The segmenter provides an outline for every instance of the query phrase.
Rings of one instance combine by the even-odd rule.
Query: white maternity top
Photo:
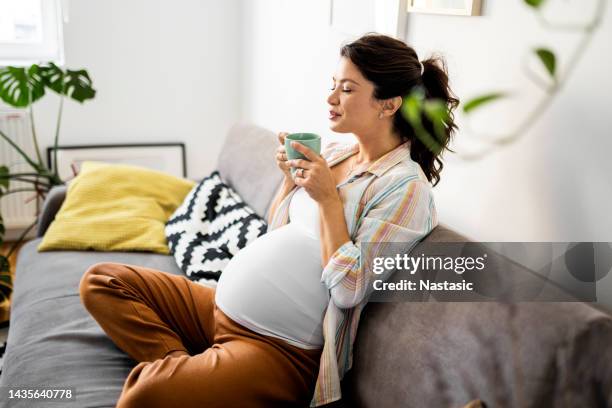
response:
[[[323,347],[322,322],[329,299],[329,291],[320,280],[322,271],[318,205],[303,188],[298,188],[291,199],[289,210],[290,222],[261,236],[238,252],[225,267],[216,288],[215,302],[222,311],[236,322],[261,334],[280,338],[296,346],[309,349]]]

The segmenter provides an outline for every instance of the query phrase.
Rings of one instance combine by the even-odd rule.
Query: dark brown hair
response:
[[[398,108],[393,119],[394,130],[400,134],[403,140],[411,140],[411,158],[420,165],[428,179],[435,186],[439,181],[443,164],[440,156],[448,147],[451,137],[457,129],[452,111],[458,106],[459,102],[449,87],[446,64],[442,56],[433,56],[423,61],[423,71],[421,75],[421,64],[415,50],[403,42],[385,35],[370,33],[342,47],[339,55],[349,59],[360,71],[365,78],[374,84],[374,98],[381,100],[399,96],[405,97],[416,87],[420,86],[424,92],[425,99],[439,99],[448,107],[445,137],[437,139],[442,148],[436,152],[432,151],[417,137],[413,128]],[[433,124],[426,115],[422,115],[423,126],[432,136],[434,133]]]

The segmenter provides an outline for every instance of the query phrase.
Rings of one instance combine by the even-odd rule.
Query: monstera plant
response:
[[[88,73],[84,70],[65,70],[52,63],[39,65],[35,64],[28,67],[0,67],[0,99],[6,104],[15,108],[26,110],[30,117],[32,141],[35,151],[30,154],[17,144],[10,135],[0,129],[0,138],[16,151],[29,167],[27,171],[12,172],[9,163],[0,163],[0,200],[9,195],[22,192],[31,192],[35,200],[42,200],[53,186],[64,184],[58,175],[57,160],[53,160],[53,168],[48,168],[42,159],[35,128],[32,105],[43,97],[49,90],[57,93],[60,97],[55,130],[54,147],[57,148],[64,100],[67,98],[81,103],[94,98],[96,93]],[[36,225],[37,220],[31,224],[11,246],[6,255],[0,255],[0,305],[8,298],[12,291],[11,266],[9,262],[10,257],[28,233]],[[3,218],[0,212],[0,245],[4,242],[5,228]],[[15,188],[13,182],[19,182],[19,187]]]

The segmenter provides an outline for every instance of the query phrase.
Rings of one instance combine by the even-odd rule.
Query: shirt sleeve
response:
[[[332,299],[339,308],[350,308],[356,306],[373,291],[372,280],[387,280],[393,271],[375,275],[369,267],[367,273],[362,266],[362,256],[366,259],[372,259],[379,253],[383,253],[390,243],[405,243],[405,252],[411,251],[414,246],[432,230],[436,223],[432,192],[429,184],[421,180],[412,179],[393,183],[371,198],[374,203],[370,208],[364,209],[365,214],[359,226],[354,240],[347,241],[336,250],[323,270],[321,280],[330,291]],[[362,249],[367,252],[362,255]]]

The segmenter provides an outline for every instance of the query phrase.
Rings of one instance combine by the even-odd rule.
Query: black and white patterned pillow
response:
[[[241,249],[266,232],[267,223],[249,207],[236,192],[222,180],[218,171],[214,171],[211,175],[205,178],[189,192],[185,199],[166,223],[165,233],[170,251],[179,266],[191,280],[210,286],[215,286],[223,270],[231,258]]]

